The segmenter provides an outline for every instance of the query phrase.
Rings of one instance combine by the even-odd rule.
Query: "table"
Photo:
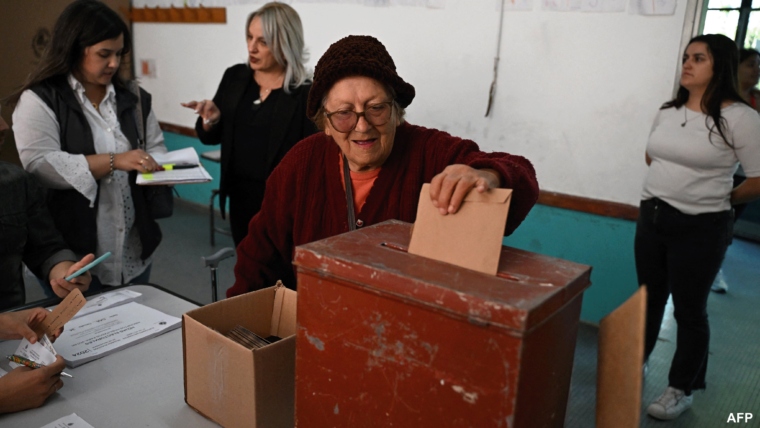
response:
[[[113,354],[66,371],[73,375],[73,379],[64,378],[64,387],[57,393],[50,397],[41,408],[0,416],[0,426],[7,428],[19,427],[30,428],[40,427],[64,416],[75,413],[94,427],[214,427],[219,426],[197,413],[184,402],[184,391],[182,334],[181,327]],[[135,301],[173,316],[180,317],[187,311],[198,307],[198,305],[153,285],[131,285],[124,288],[143,294]],[[18,340],[0,342],[0,355],[11,355],[18,345]],[[3,360],[0,366],[7,371],[11,370],[7,361]]]

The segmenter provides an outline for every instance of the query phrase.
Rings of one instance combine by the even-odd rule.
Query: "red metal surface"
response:
[[[412,225],[394,221],[298,247],[294,262],[298,268],[298,326],[296,338],[296,427],[430,426],[515,427],[563,426],[582,292],[589,284],[590,267],[505,247],[502,253],[498,278],[405,253]]]

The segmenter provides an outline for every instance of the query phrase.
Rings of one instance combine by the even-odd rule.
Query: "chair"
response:
[[[211,255],[212,256],[200,257],[205,266],[210,268],[211,275],[212,297],[212,303],[218,301],[217,294],[217,285],[218,281],[217,274],[217,270],[219,263],[223,260],[235,256],[235,249],[231,247],[226,247]]]
[[[215,233],[219,233],[230,236],[231,232],[227,229],[215,225],[215,199],[219,193],[219,189],[213,189],[212,192],[209,204],[209,213],[210,235],[210,242],[211,246],[215,246]],[[221,159],[221,150],[214,150],[201,153],[201,157],[208,160],[219,163]]]

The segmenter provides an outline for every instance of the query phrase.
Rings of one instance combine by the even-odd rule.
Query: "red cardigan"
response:
[[[295,273],[291,263],[295,247],[349,231],[345,191],[341,181],[339,162],[339,148],[332,138],[321,132],[303,140],[291,149],[269,177],[261,210],[250,222],[248,236],[237,246],[236,282],[227,292],[228,297],[274,285],[280,278],[287,287],[296,289]],[[423,184],[429,182],[449,164],[465,164],[477,169],[488,168],[498,171],[502,178],[503,187],[514,189],[505,234],[511,234],[524,219],[538,198],[538,185],[532,164],[523,157],[502,153],[485,153],[480,151],[476,143],[452,136],[444,132],[403,123],[397,129],[391,154],[383,165],[362,209],[356,216],[367,226],[391,219],[415,222],[419,193]]]

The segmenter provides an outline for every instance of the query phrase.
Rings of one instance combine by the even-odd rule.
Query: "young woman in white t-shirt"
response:
[[[667,389],[648,408],[649,415],[659,419],[674,419],[692,405],[692,391],[705,388],[710,333],[706,308],[710,288],[720,267],[733,232],[733,205],[760,198],[760,116],[742,98],[737,89],[738,50],[733,40],[721,35],[702,35],[691,40],[684,53],[680,87],[675,98],[662,106],[656,117],[646,149],[646,160],[649,170],[644,183],[635,240],[635,255],[638,280],[648,288],[645,358],[650,355],[656,343],[668,296],[672,294],[677,325],[677,348],[671,364]],[[733,189],[732,175],[740,161],[748,178],[745,182]]]

